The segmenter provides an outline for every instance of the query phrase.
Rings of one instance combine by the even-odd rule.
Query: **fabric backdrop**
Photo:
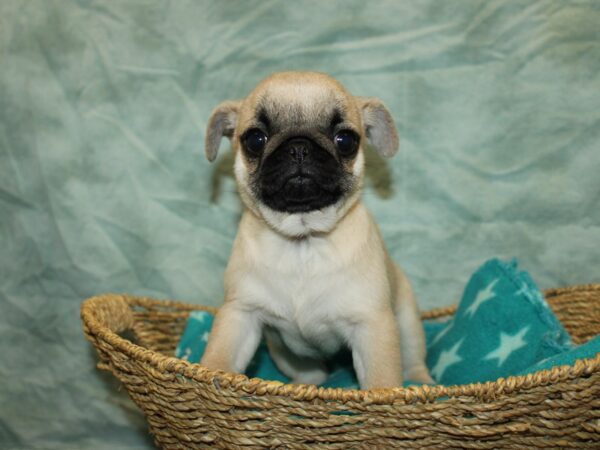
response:
[[[326,71],[339,79],[355,94],[381,97],[392,111],[401,135],[401,152],[389,162],[369,156],[369,177],[364,199],[379,222],[389,249],[413,280],[422,308],[456,303],[471,272],[488,257],[517,257],[542,288],[599,281],[600,207],[600,1],[308,1],[53,1],[1,0],[0,7],[0,445],[1,449],[147,449],[153,444],[141,415],[110,376],[95,371],[95,354],[83,337],[79,317],[80,301],[108,290],[217,305],[222,301],[222,277],[241,210],[231,173],[231,157],[225,144],[215,164],[208,164],[203,155],[204,128],[211,109],[224,99],[244,97],[259,80],[275,70],[304,69]]]

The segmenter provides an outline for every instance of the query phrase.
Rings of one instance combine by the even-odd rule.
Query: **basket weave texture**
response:
[[[600,448],[600,352],[595,358],[579,360],[573,365],[495,381],[457,386],[433,386],[372,390],[325,389],[306,385],[294,385],[248,378],[242,375],[212,370],[172,357],[191,310],[217,311],[209,307],[123,295],[110,294],[91,298],[82,303],[81,314],[86,336],[97,349],[100,359],[99,368],[109,370],[124,385],[133,401],[144,411],[156,444],[166,449],[239,448],[324,448],[331,449],[376,448],[458,448],[481,449],[543,448]],[[582,343],[600,333],[600,284],[547,290],[545,297],[576,343]],[[453,315],[455,306],[423,313],[425,320]]]

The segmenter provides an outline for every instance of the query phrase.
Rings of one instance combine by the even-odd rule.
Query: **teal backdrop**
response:
[[[596,1],[268,1],[57,1],[1,0],[0,11],[0,447],[4,449],[147,449],[153,446],[142,416],[110,377],[95,370],[95,354],[83,337],[78,310],[82,299],[103,292],[126,292],[214,305],[222,302],[222,278],[241,210],[231,173],[231,157],[226,144],[214,165],[203,159],[204,129],[211,109],[224,99],[243,97],[263,77],[277,70],[304,69],[327,72],[339,79],[355,94],[381,97],[392,112],[401,135],[401,153],[385,162],[370,154],[365,202],[377,218],[391,253],[410,275],[423,309],[456,303],[470,274],[486,259],[516,257],[542,288],[600,281],[600,2]]]

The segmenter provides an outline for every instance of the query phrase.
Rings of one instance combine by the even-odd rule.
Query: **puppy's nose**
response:
[[[296,162],[300,164],[302,163],[308,154],[310,145],[311,145],[308,139],[302,138],[294,138],[288,142],[288,151],[292,159]]]

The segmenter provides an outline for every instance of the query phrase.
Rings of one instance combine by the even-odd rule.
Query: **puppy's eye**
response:
[[[354,155],[358,148],[358,136],[353,132],[348,130],[339,132],[334,138],[335,145],[342,156],[346,157],[350,157]]]
[[[254,156],[259,156],[262,152],[267,142],[267,137],[265,133],[258,129],[251,129],[244,134],[243,141],[244,146],[249,153]]]

